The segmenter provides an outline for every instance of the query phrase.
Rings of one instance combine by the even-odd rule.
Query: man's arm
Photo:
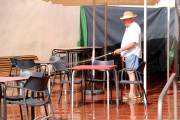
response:
[[[114,52],[114,54],[119,54],[124,51],[129,49],[135,46],[136,42],[132,42],[123,47],[119,49],[116,49]]]

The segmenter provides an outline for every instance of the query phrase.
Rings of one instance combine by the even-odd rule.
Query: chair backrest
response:
[[[44,77],[36,77],[30,76],[29,78],[24,85],[24,88],[28,90],[36,92],[45,91],[47,87],[48,79],[49,81],[50,76]]]
[[[61,61],[61,58],[56,56],[50,56],[49,61]]]
[[[140,71],[138,72],[143,73],[146,62],[144,61],[142,61],[139,65],[137,69],[137,71]]]
[[[37,67],[36,66],[36,65],[33,59],[29,59],[25,60],[16,60],[16,67],[21,70],[27,70],[33,68]]]
[[[51,63],[54,69],[55,70],[59,70],[57,69],[62,70],[66,70],[66,67],[59,61]]]
[[[104,61],[98,60],[94,60],[93,65],[114,65],[114,60]]]
[[[28,77],[32,76],[37,77],[43,77],[43,73],[45,72],[35,72],[29,71],[25,71],[23,72],[18,76],[21,77]]]
[[[147,63],[149,63],[152,59],[154,54],[153,53],[152,51],[147,57]]]
[[[18,56],[11,58],[8,57],[9,61],[10,59],[11,65],[15,66],[16,64],[16,59],[19,60],[20,60],[22,59]]]
[[[60,61],[66,62],[67,61],[67,57],[65,55],[64,57],[60,57]]]

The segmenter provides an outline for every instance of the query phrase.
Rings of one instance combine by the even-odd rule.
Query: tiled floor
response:
[[[158,118],[157,114],[158,106],[157,107],[158,102],[158,98],[165,84],[166,80],[162,81],[156,80],[154,80],[155,85],[153,89],[150,83],[148,83],[147,95],[149,103],[149,104],[146,109],[145,109],[141,98],[136,99],[124,100],[123,102],[124,104],[119,106],[117,109],[116,102],[115,86],[113,84],[113,102],[112,106],[110,103],[110,107],[111,108],[107,109],[107,98],[106,91],[105,89],[105,94],[98,95],[94,95],[94,100],[95,101],[91,102],[91,95],[87,95],[86,98],[86,104],[84,105],[81,104],[81,92],[80,85],[75,85],[74,96],[74,109],[70,108],[70,97],[69,86],[67,83],[67,95],[64,95],[64,90],[62,95],[60,104],[58,104],[59,93],[60,87],[59,85],[55,85],[53,89],[53,92],[51,98],[53,106],[54,114],[57,119],[58,120],[120,120],[124,119],[128,120],[132,119],[133,120],[143,120],[145,119],[150,120],[154,120]],[[175,119],[173,117],[173,90],[172,85],[170,89],[164,98],[163,109],[163,119],[171,120]],[[19,120],[20,118],[19,106],[15,105],[7,105],[7,119],[10,120]],[[45,115],[44,108],[45,107],[36,107],[36,117],[40,116]],[[102,88],[102,86],[96,84],[96,88]],[[124,90],[123,89],[124,94],[128,93],[128,89]],[[25,119],[25,113],[23,107],[23,116]],[[180,93],[178,96],[178,101],[180,101]],[[30,111],[30,107],[29,110],[29,119],[31,114]],[[11,91],[8,91],[9,95]],[[119,95],[120,97],[120,93],[119,91]],[[3,108],[3,103],[2,106]]]

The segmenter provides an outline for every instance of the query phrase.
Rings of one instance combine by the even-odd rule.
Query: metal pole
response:
[[[144,46],[143,53],[144,61],[147,62],[147,55],[146,57],[147,53],[147,0],[144,0]],[[146,93],[147,85],[147,65],[146,63],[144,70],[144,77],[143,75],[144,79],[144,87]]]
[[[94,61],[95,57],[95,35],[96,25],[95,20],[96,22],[96,0],[93,0],[93,44],[92,57],[92,63]]]
[[[104,8],[104,54],[107,54],[107,3],[105,3]],[[107,60],[107,56],[106,55],[105,60]]]
[[[169,35],[170,31],[169,33],[170,29],[170,0],[168,0],[168,4],[167,15],[167,82],[169,79],[169,38],[170,40]]]

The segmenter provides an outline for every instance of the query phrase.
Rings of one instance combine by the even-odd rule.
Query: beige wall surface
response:
[[[37,55],[40,60],[48,60],[52,52],[53,48],[68,47],[73,47],[77,46],[77,41],[79,41],[80,11],[80,6],[63,6],[59,4],[53,4],[50,2],[46,2],[42,0],[0,0],[0,56],[7,56],[30,55]]]

